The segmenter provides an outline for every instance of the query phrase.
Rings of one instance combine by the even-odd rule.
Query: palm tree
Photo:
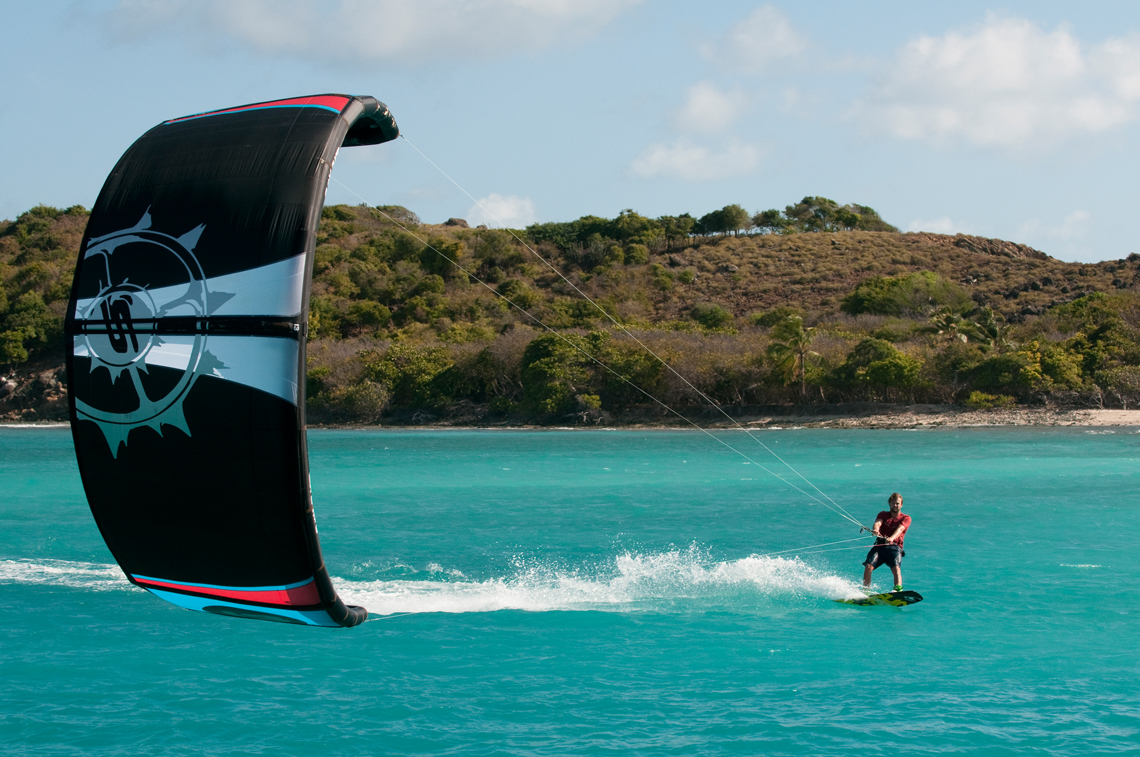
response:
[[[772,342],[767,349],[767,354],[777,368],[785,376],[785,385],[792,384],[798,377],[802,397],[806,397],[806,370],[809,363],[820,364],[824,361],[820,354],[811,350],[810,346],[815,336],[815,327],[804,327],[802,316],[790,316],[775,325],[771,332]]]
[[[967,322],[970,334],[978,341],[982,342],[991,350],[998,354],[1002,354],[1010,349],[1016,348],[1017,344],[1010,339],[1011,326],[1004,322],[1004,317],[999,313],[995,313],[991,307],[987,306],[979,310],[972,321]]]
[[[935,334],[949,342],[958,341],[965,343],[968,339],[969,323],[960,314],[949,307],[943,306],[935,311],[930,318],[928,324],[923,330],[927,333]]]

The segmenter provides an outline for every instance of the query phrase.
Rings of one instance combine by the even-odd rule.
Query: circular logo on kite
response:
[[[82,283],[98,284],[98,295],[77,301],[75,317],[84,327],[74,343],[75,356],[89,358],[91,375],[105,368],[106,375],[93,376],[76,396],[75,407],[80,418],[94,421],[102,431],[115,457],[132,430],[146,425],[162,435],[162,425],[171,425],[190,435],[181,406],[201,371],[207,338],[196,323],[208,315],[209,295],[206,279],[193,251],[204,226],[178,237],[151,230],[149,211],[134,227],[90,240],[83,257]],[[186,333],[160,335],[156,332],[161,319],[186,318]],[[150,380],[150,369],[156,366],[181,372],[172,383],[169,371],[163,380]],[[130,379],[127,388],[119,385],[124,378]]]
[[[144,288],[128,283],[109,287],[100,293],[84,315],[84,320],[91,321],[102,319],[108,331],[84,334],[84,340],[88,354],[110,369],[123,369],[145,357],[155,340],[154,333],[145,329],[148,322],[153,322],[156,309],[152,298]]]

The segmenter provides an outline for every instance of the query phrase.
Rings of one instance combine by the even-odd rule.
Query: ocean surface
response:
[[[803,476],[802,480],[741,432],[718,435],[752,462],[697,431],[311,431],[309,436],[314,494],[324,556],[344,600],[368,607],[373,619],[356,629],[329,630],[229,618],[180,610],[127,583],[103,544],[84,500],[68,429],[6,428],[0,436],[0,755],[73,755],[722,755],[1075,755],[1140,753],[1140,437],[1136,429],[770,430],[755,435]],[[897,489],[911,518],[903,582],[926,600],[908,608],[856,608],[832,600],[857,595],[867,541],[856,526],[789,485],[814,493],[804,478],[867,525]],[[875,585],[889,590],[890,574],[881,567]],[[197,472],[171,470],[170,486]]]

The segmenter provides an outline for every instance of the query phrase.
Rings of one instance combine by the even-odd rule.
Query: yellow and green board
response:
[[[861,606],[890,606],[901,607],[922,601],[923,597],[915,591],[904,590],[903,591],[875,594],[860,598],[835,600],[840,603]]]

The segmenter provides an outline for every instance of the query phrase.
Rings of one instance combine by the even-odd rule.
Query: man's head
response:
[[[896,492],[891,494],[888,501],[891,513],[897,513],[901,512],[903,498],[901,494]]]

